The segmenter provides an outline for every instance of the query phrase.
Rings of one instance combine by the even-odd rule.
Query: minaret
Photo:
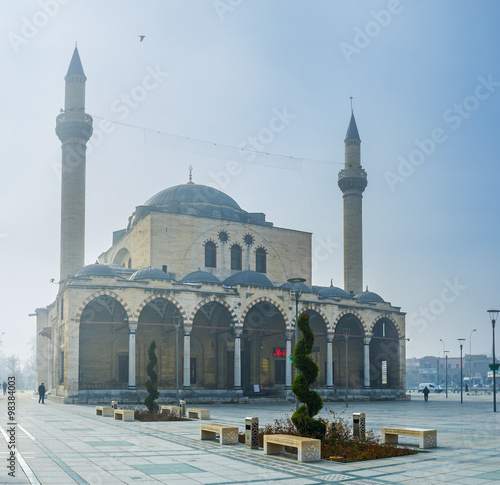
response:
[[[351,294],[356,294],[362,292],[363,282],[362,239],[362,194],[367,185],[367,175],[360,163],[360,146],[361,142],[352,109],[352,97],[351,99],[351,117],[345,140],[345,168],[339,172],[338,185],[343,194],[344,208],[344,290]]]
[[[91,116],[85,113],[85,86],[86,78],[76,46],[65,78],[66,83],[65,92],[65,106],[56,119],[56,133],[62,144],[61,199],[61,252],[60,277],[61,281],[76,274],[84,265],[85,223],[85,183],[86,161],[86,144],[93,132]]]

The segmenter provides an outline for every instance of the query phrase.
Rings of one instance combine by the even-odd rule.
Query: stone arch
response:
[[[113,259],[112,263],[124,266],[128,266],[128,260],[132,258],[132,256],[128,248],[124,247],[122,247],[116,254]]]
[[[142,301],[137,308],[134,314],[135,322],[139,319],[140,314],[147,304],[154,300],[159,298],[164,299],[168,301],[174,305],[178,310],[183,320],[185,325],[187,320],[186,312],[180,303],[174,298],[169,295],[161,294],[163,295],[151,295]]]
[[[290,321],[284,308],[275,300],[266,296],[264,296],[256,299],[249,303],[242,312],[241,321],[243,323],[248,313],[253,307],[259,303],[263,302],[267,302],[271,304],[277,308],[280,312],[285,322],[286,326],[286,330],[288,331],[292,330],[291,322]]]
[[[312,310],[314,311],[322,317],[328,330],[330,329],[330,323],[328,318],[324,312],[316,303],[312,302],[307,302],[309,303],[302,304],[302,307],[299,306],[299,315],[304,312],[308,310]],[[293,317],[293,322],[295,322],[295,317]]]
[[[367,332],[370,336],[376,324],[376,323],[382,319],[386,319],[392,322],[394,325],[398,334],[398,338],[402,338],[402,335],[399,326],[396,321],[391,315],[387,314],[380,314],[372,321],[370,325],[368,325]]]
[[[360,321],[364,331],[366,332],[367,326],[365,319],[359,313],[354,310],[344,310],[339,314],[335,320],[332,325],[332,330],[333,328],[334,332],[338,324],[342,317],[346,315],[350,314],[354,316]]]
[[[236,327],[242,326],[238,320],[238,318],[233,308],[223,299],[215,295],[211,295],[198,303],[191,312],[189,316],[186,321],[186,325],[193,325],[193,321],[197,313],[202,307],[208,303],[212,302],[216,302],[220,304],[226,308],[229,312],[231,316],[231,320],[233,321]]]
[[[79,322],[82,314],[86,306],[92,301],[97,298],[101,296],[108,296],[118,301],[122,306],[126,312],[129,322],[133,321],[133,315],[126,301],[120,296],[116,293],[112,291],[108,290],[99,290],[88,297],[82,302],[78,308],[75,320]]]

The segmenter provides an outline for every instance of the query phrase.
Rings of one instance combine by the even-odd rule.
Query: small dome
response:
[[[360,303],[365,302],[384,302],[384,300],[377,294],[368,290],[368,287],[365,291],[357,294],[353,297]]]
[[[320,290],[317,295],[321,298],[351,298],[349,294],[341,288],[333,286],[331,286]]]
[[[111,268],[106,264],[101,264],[95,263],[97,264],[91,264],[86,266],[79,271],[76,275],[81,277],[84,276],[93,276],[110,277],[114,277],[115,273],[112,268]]]
[[[311,288],[304,284],[297,288],[300,288],[300,293],[313,293],[313,291]],[[290,282],[286,282],[279,287],[281,288],[293,290],[292,289],[293,284]]]
[[[129,279],[132,281],[148,279],[167,280],[173,280],[168,274],[161,270],[150,266],[150,267],[145,268],[138,270],[131,275]]]
[[[183,277],[180,281],[180,283],[222,283],[215,275],[205,271],[199,270],[190,273]]]
[[[223,284],[227,286],[234,286],[239,284],[243,285],[254,286],[263,286],[272,287],[274,286],[270,280],[263,273],[247,270],[236,273],[224,280]]]

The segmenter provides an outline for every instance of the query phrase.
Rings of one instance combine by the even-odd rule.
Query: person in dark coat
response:
[[[39,387],[38,386],[39,399],[39,403],[41,402],[43,405],[46,391],[43,381]]]
[[[430,391],[429,390],[427,386],[426,386],[423,391],[424,397],[424,401],[427,402],[428,400],[428,396]]]

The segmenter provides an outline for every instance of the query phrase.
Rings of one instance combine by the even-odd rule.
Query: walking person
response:
[[[41,402],[43,405],[46,391],[43,381],[39,387],[38,386],[39,399],[39,403]]]
[[[7,385],[8,384],[4,381],[2,385],[3,391],[3,395],[6,395]]]
[[[428,396],[430,391],[429,390],[427,386],[426,386],[423,391],[424,397],[424,401],[427,402],[428,402]]]

